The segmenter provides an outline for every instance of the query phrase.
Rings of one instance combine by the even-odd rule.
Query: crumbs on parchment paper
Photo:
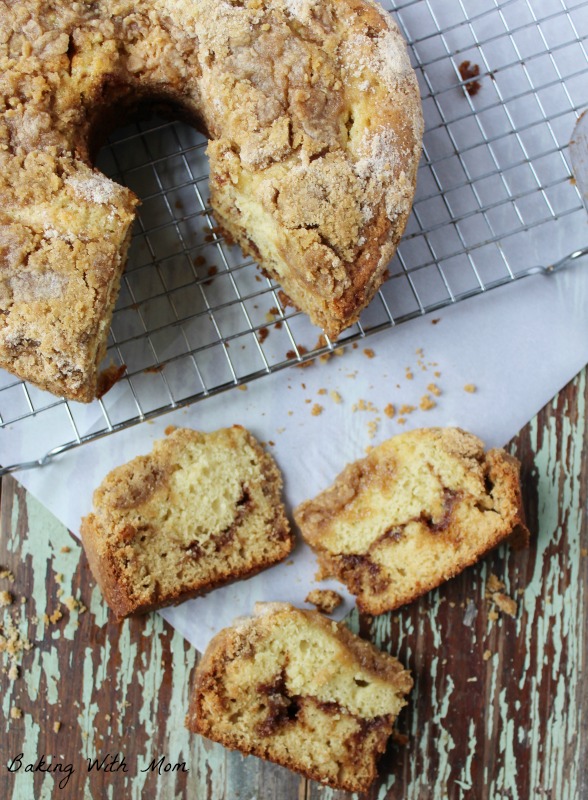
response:
[[[327,589],[315,589],[310,591],[306,597],[305,602],[315,605],[316,608],[323,613],[331,613],[342,603],[343,599],[336,591]]]
[[[365,422],[369,439],[374,439],[379,431],[382,419],[395,419],[397,426],[403,426],[407,424],[409,416],[433,410],[442,402],[442,398],[446,391],[440,384],[441,373],[438,362],[426,359],[424,348],[420,347],[415,350],[416,364],[408,364],[404,369],[404,382],[395,383],[403,402],[385,402],[381,408],[378,402],[364,397],[355,400],[350,408],[353,413],[360,412],[372,417]],[[329,397],[334,403],[341,404],[345,396],[337,389],[329,389],[324,386],[316,391],[321,398]],[[327,410],[321,403],[313,403],[312,399],[306,398],[304,403],[311,406],[310,412],[314,416],[318,416]],[[297,354],[294,350],[288,351],[287,357],[293,359],[306,354],[306,349],[299,345]],[[363,352],[369,359],[376,358],[376,353],[370,348],[364,348]],[[432,372],[435,380],[421,381],[419,375]],[[475,385],[468,383],[464,388],[466,392],[473,393],[477,391]],[[324,336],[319,338],[316,347],[323,347],[328,343]],[[361,373],[360,369],[346,375],[350,378],[355,378]],[[352,348],[357,349],[359,344],[353,343]],[[330,359],[333,352],[327,354]],[[301,388],[306,389],[305,383]]]

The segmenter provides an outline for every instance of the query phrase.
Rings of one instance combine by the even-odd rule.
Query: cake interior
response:
[[[293,545],[280,497],[281,481],[275,465],[243,429],[233,427],[206,435],[180,428],[156,445],[152,456],[142,456],[113,471],[94,495],[95,512],[84,519],[82,536],[91,561],[97,566],[97,573],[108,571],[106,594],[114,594],[112,584],[125,593],[125,613],[148,610],[163,604],[168,605],[209,590],[222,583],[250,575],[286,556]]]
[[[453,576],[521,527],[522,515],[517,462],[501,450],[485,452],[479,439],[456,429],[430,429],[399,435],[378,446],[365,458],[347,466],[331,487],[316,498],[301,505],[294,513],[304,537],[317,550],[323,576],[332,575],[343,581],[358,598],[359,606],[369,613],[381,613],[408,602]]]
[[[196,697],[188,722],[189,726],[227,746],[274,761],[322,782],[352,791],[364,791],[375,778],[377,757],[384,751],[396,716],[405,704],[404,696],[412,685],[410,678],[395,659],[353,636],[345,629],[313,612],[304,612],[291,608],[278,612],[267,625],[245,624],[231,637],[212,643],[210,657],[205,657],[197,682]]]

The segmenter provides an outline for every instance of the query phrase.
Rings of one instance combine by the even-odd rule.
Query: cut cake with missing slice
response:
[[[274,461],[247,430],[236,425],[207,434],[188,429],[173,429],[166,439],[155,442],[152,453],[138,457],[110,472],[94,494],[94,511],[82,520],[81,535],[90,566],[107,602],[119,619],[181,602],[236,580],[248,577],[285,558],[292,549],[294,542],[281,498],[282,477]]]
[[[517,532],[527,539],[520,489],[519,463],[501,448],[484,452],[483,443],[476,437],[458,428],[431,428],[412,431],[393,437],[372,450],[367,457],[347,466],[331,486],[316,497],[301,504],[294,512],[294,517],[305,539],[317,553],[322,577],[332,576],[343,582],[357,598],[358,607],[366,613],[379,614],[408,603],[459,573],[501,542]]]
[[[236,622],[234,627],[222,630],[211,642],[197,668],[190,708],[186,721],[188,728],[228,747],[275,762],[332,787],[352,791],[366,791],[376,776],[376,759],[384,750],[395,720],[412,686],[411,676],[395,658],[353,634],[341,623],[335,623],[315,611],[301,610],[284,603],[258,603],[255,617]]]

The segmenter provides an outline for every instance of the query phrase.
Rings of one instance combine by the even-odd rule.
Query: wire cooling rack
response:
[[[107,364],[126,365],[126,373],[103,398],[87,406],[61,400],[0,371],[0,420],[3,428],[30,441],[32,463],[9,466],[4,471],[45,462],[38,454],[63,450],[264,375],[519,278],[534,268],[565,262],[570,253],[581,254],[587,242],[585,209],[571,178],[566,149],[577,117],[588,102],[588,4],[569,0],[417,0],[383,3],[394,15],[406,38],[421,88],[426,131],[416,199],[404,239],[390,267],[391,276],[358,323],[334,343],[322,337],[305,316],[281,304],[278,285],[260,275],[254,263],[217,235],[208,200],[206,140],[184,124],[159,121],[135,124],[115,134],[100,154],[98,167],[143,198],[110,334]]]

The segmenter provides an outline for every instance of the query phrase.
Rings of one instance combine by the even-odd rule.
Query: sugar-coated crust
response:
[[[108,604],[119,619],[175,604],[206,593],[219,586],[252,576],[287,556],[294,542],[281,498],[282,478],[274,460],[245,428],[234,426],[210,434],[184,429],[173,429],[165,440],[156,441],[152,454],[138,457],[110,472],[94,494],[94,510],[81,521],[81,537],[90,566]],[[211,470],[216,470],[213,478],[204,485],[199,484]]]
[[[396,716],[412,687],[411,676],[396,659],[351,633],[343,623],[334,623],[317,612],[298,609],[286,603],[263,603],[256,606],[256,615],[218,633],[210,643],[197,668],[186,724],[190,730],[222,743],[226,747],[273,761],[332,787],[349,791],[367,791],[376,776],[376,758],[384,750]],[[294,699],[299,709],[296,717],[281,720],[274,730],[270,724],[269,729],[233,727],[227,717],[246,710],[239,707],[239,698],[229,684],[231,672],[243,673],[254,659],[259,659],[261,671],[269,653],[277,656],[274,669],[282,669],[276,690],[282,702]],[[337,669],[346,676],[339,687],[343,697],[349,688],[375,681],[394,699],[392,708],[381,708],[378,717],[347,708],[343,703],[326,702],[312,693],[329,690],[329,678],[315,680],[315,676],[332,670],[329,657],[338,665]],[[294,631],[312,635],[315,648],[316,667],[311,663],[305,681],[299,681],[294,689],[289,685],[291,677],[305,657],[292,637],[289,645],[279,640]],[[304,728],[304,713],[307,707],[331,708],[336,715],[323,740],[321,731]],[[320,761],[313,763],[304,758],[303,740],[316,738],[317,748],[330,739],[323,756],[326,763],[330,754],[337,765],[335,770],[322,767]],[[241,688],[251,707],[255,707],[257,695],[268,693],[263,674],[252,671],[253,681],[246,677]],[[338,730],[343,717],[357,722],[359,731],[345,743],[345,728]],[[279,746],[280,729],[285,727],[290,733],[286,749]],[[326,655],[333,643],[337,643],[336,655]]]
[[[292,300],[332,337],[354,322],[384,279],[387,264],[404,229],[413,196],[423,130],[418,87],[396,24],[376,5],[365,0],[198,0],[98,0],[94,2],[24,0],[0,4],[0,365],[52,392],[88,402],[94,395],[137,198],[91,168],[95,150],[105,132],[150,100],[197,124],[210,136],[211,200],[220,225],[280,283]]]
[[[506,539],[516,537],[518,544],[526,544],[529,535],[524,520],[518,461],[501,449],[493,449],[484,454],[483,443],[476,437],[457,428],[433,428],[414,431],[394,437],[373,450],[366,458],[347,466],[331,486],[316,497],[301,504],[293,514],[305,540],[316,550],[323,577],[333,576],[344,582],[357,599],[358,608],[368,613],[379,614],[410,602],[454,576]]]

